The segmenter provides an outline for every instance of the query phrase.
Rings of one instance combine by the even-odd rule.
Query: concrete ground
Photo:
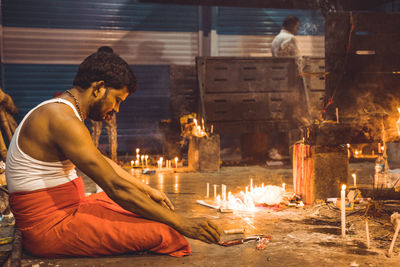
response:
[[[215,184],[226,184],[229,192],[237,193],[249,184],[249,177],[253,178],[255,184],[266,184],[279,185],[286,182],[288,191],[292,189],[292,171],[290,166],[275,168],[269,168],[261,166],[249,167],[223,167],[219,173],[196,173],[192,172],[176,173],[167,173],[148,175],[136,174],[138,178],[165,192],[176,206],[176,212],[189,217],[207,218],[218,224],[221,229],[246,228],[246,235],[259,234],[272,235],[272,242],[263,250],[257,250],[255,241],[230,247],[206,244],[196,240],[189,239],[192,249],[192,255],[182,258],[142,253],[138,254],[96,258],[77,258],[45,259],[33,257],[25,253],[22,262],[22,266],[185,266],[330,266],[400,266],[400,240],[395,247],[393,258],[389,258],[385,255],[393,235],[393,229],[389,222],[388,214],[384,214],[378,218],[370,220],[371,248],[366,248],[365,224],[363,214],[366,207],[360,204],[353,212],[349,212],[347,228],[349,236],[345,240],[340,237],[340,212],[331,206],[322,204],[301,208],[286,208],[280,211],[275,211],[265,208],[261,208],[255,212],[220,213],[216,210],[195,204],[197,199],[204,199],[206,192],[206,183]],[[369,186],[373,173],[373,163],[354,163],[350,165],[351,172],[357,171],[359,186]],[[96,189],[89,180],[85,179],[87,191],[92,192]],[[241,237],[243,235],[222,235],[223,240]],[[395,205],[394,210],[400,207]]]

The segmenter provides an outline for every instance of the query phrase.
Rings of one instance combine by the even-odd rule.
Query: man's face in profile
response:
[[[299,27],[300,27],[300,22],[297,22],[296,25],[294,25],[292,33],[295,35],[297,35]]]
[[[97,100],[92,107],[89,112],[89,116],[92,120],[97,121],[109,120],[112,118],[113,114],[118,112],[120,104],[124,101],[129,94],[128,90],[125,86],[124,88],[119,90],[111,88],[112,89],[108,89],[101,99]]]

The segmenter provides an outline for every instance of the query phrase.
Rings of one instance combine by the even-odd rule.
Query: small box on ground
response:
[[[204,172],[208,172],[219,171],[220,167],[220,136],[216,134],[206,137],[198,137],[192,136],[189,140],[188,163],[189,169],[196,171]]]
[[[294,190],[296,194],[301,195],[305,204],[313,204],[316,199],[325,199],[339,196],[342,184],[347,184],[348,172],[348,165],[347,150],[341,146],[330,147],[328,146],[312,146],[304,144],[295,144],[293,151],[293,170]]]

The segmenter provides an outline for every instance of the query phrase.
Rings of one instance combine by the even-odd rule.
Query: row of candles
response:
[[[285,193],[285,183],[282,184],[282,187],[276,186],[264,186],[264,182],[259,186],[254,186],[252,177],[250,179],[250,185],[245,187],[245,191],[240,191],[240,197],[235,197],[231,192],[227,192],[227,187],[225,184],[221,184],[221,195],[217,194],[217,188],[219,185],[215,184],[213,185],[214,189],[214,200],[218,206],[224,209],[246,211],[256,211],[256,204],[262,204],[260,203],[271,205],[279,204],[282,200]],[[206,194],[206,198],[210,198],[210,183],[207,183]]]
[[[356,149],[354,149],[354,158],[358,158],[362,156],[362,150]],[[385,145],[381,145],[381,143],[378,143],[378,153],[384,153],[385,149]],[[349,158],[351,157],[351,153],[350,149],[351,145],[349,144],[347,144],[348,159]],[[375,156],[375,151],[373,150],[371,151],[372,155],[363,155],[363,157],[370,156]]]
[[[222,199],[225,200],[226,200],[226,185],[222,184],[221,187],[221,191]],[[210,197],[210,183],[207,183],[206,195],[206,199]],[[214,189],[214,198],[217,198],[217,184],[215,184],[213,185]],[[253,180],[254,179],[250,178],[250,192],[253,191],[254,187],[253,186]],[[249,191],[249,186],[246,186],[245,189],[246,195]],[[283,189],[285,189],[285,183],[282,184]],[[264,187],[264,183],[262,183],[261,187]],[[232,194],[230,193],[232,192],[228,192],[228,195]]]
[[[341,214],[341,233],[343,238],[347,237],[346,236],[346,196],[346,185],[343,184],[340,196],[341,206],[340,204]],[[230,191],[227,195],[227,189],[226,185],[222,184],[221,187],[221,198],[217,193],[217,184],[213,184],[214,192],[214,199],[219,202],[221,200],[225,202],[227,199],[230,203],[238,201],[237,200]],[[250,179],[250,189],[247,185],[245,188],[245,193],[241,190],[241,194],[243,197],[243,203],[248,210],[254,210],[255,206],[251,198],[249,198],[249,193],[253,192],[254,189],[257,189],[257,187],[253,187],[253,179]],[[210,196],[210,183],[207,183],[206,193],[206,197],[209,198]],[[357,185],[356,182],[356,173],[352,174],[355,189]],[[368,221],[366,221],[366,231],[369,231],[368,225]],[[282,185],[283,190],[285,190],[285,182]],[[367,239],[369,247],[369,234]],[[264,188],[264,184],[262,184],[260,188]]]
[[[135,167],[148,168],[149,164],[148,166],[149,156],[147,155],[141,155],[139,154],[140,150],[138,147],[136,150],[136,160],[132,160],[131,163],[131,168]],[[165,166],[168,170],[168,168],[172,168],[172,161],[170,160],[164,160],[164,158],[162,157],[161,156],[157,162],[157,165],[158,169],[162,169],[164,167],[164,163],[165,162]],[[177,168],[179,159],[180,158],[176,157],[174,159],[174,167]]]
[[[341,234],[344,239],[346,236],[346,185],[343,184],[340,196],[341,222]],[[238,207],[243,209],[243,206],[248,210],[251,211],[255,209],[255,205],[250,196],[250,199],[248,194],[252,192],[258,187],[253,187],[253,179],[250,179],[250,190],[248,186],[245,187],[245,193],[242,191],[240,192],[243,197],[243,201],[241,201],[242,207]],[[231,192],[226,192],[227,187],[223,183],[221,186],[221,198],[217,193],[217,184],[214,184],[214,198],[217,202],[224,201],[224,202],[228,200],[230,204],[239,201],[232,194]],[[367,241],[368,248],[370,243],[369,240],[369,232],[368,221],[366,221]],[[209,198],[210,196],[210,183],[207,183],[206,193],[206,197]],[[352,175],[353,179],[354,187],[355,189],[357,187],[356,180],[356,175],[354,172]],[[282,184],[282,189],[285,190],[285,183]],[[262,184],[260,188],[264,188],[264,184]]]

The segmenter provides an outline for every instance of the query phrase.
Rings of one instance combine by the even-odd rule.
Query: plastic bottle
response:
[[[375,167],[374,186],[376,188],[381,188],[383,184],[383,187],[386,187],[386,174],[386,169],[385,171],[386,162],[382,154],[383,153],[379,153],[377,158],[375,162]]]

